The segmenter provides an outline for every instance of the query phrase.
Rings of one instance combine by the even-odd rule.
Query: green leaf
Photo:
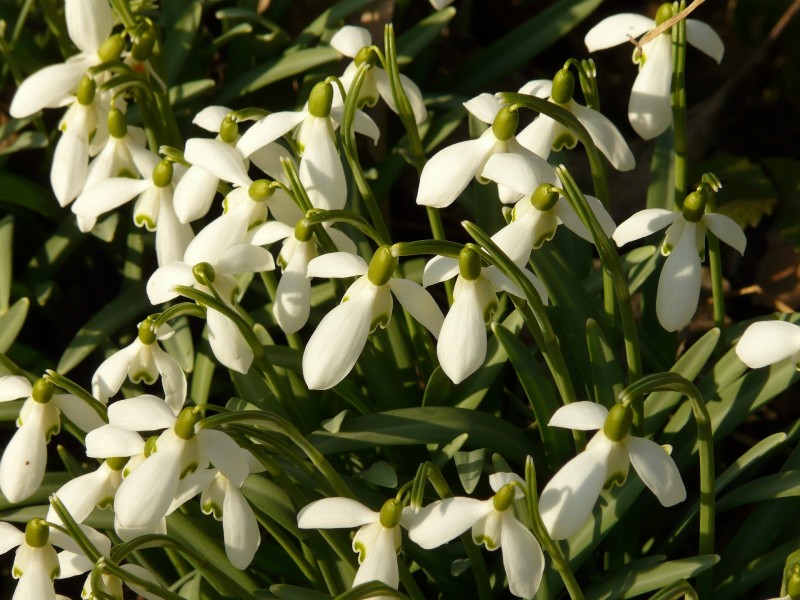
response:
[[[464,490],[467,494],[472,494],[479,482],[483,472],[486,451],[485,447],[468,452],[464,451],[456,452],[454,456],[454,460],[457,470],[458,475]]]
[[[175,332],[171,337],[160,342],[165,349],[178,363],[185,373],[190,373],[194,365],[194,346],[188,318],[184,316],[177,319],[170,324]]]
[[[742,227],[757,226],[764,217],[771,215],[778,202],[778,194],[773,184],[759,165],[752,163],[744,156],[725,155],[716,157],[704,165],[704,171],[714,172],[725,184],[717,195],[717,211],[730,217]]]
[[[497,81],[507,74],[516,71],[528,63],[543,50],[561,39],[588,16],[601,4],[603,0],[560,0],[503,37],[482,49],[461,64],[455,72],[442,83],[442,88],[468,95],[474,94],[475,90],[482,89]]]
[[[105,341],[123,325],[134,323],[151,306],[141,284],[129,288],[101,309],[81,328],[62,354],[56,369],[60,374],[65,374],[82,362],[101,343]]]
[[[657,565],[646,565],[639,567],[635,565],[628,565],[623,574],[607,578],[600,584],[593,587],[586,591],[585,596],[587,600],[603,600],[631,598],[649,592],[656,590],[680,580],[690,578],[713,567],[721,558],[716,555],[703,555],[689,558],[680,559]]]
[[[198,1],[194,1],[186,8],[171,29],[165,41],[162,55],[164,57],[167,81],[177,81],[185,64],[191,53],[193,43],[200,25],[202,14],[202,4]]]
[[[16,400],[14,401],[9,401],[0,403],[0,423],[13,422],[17,419],[24,400]],[[1,369],[0,371],[0,375],[7,375]]]
[[[0,353],[6,353],[11,347],[22,328],[26,319],[30,303],[29,298],[20,298],[9,310],[0,316]]]
[[[49,219],[57,219],[62,212],[57,203],[48,189],[27,179],[8,172],[0,171],[0,203],[4,203],[30,210]]]
[[[642,276],[642,271],[647,268],[648,263],[652,261],[654,254],[657,260],[656,247],[651,245],[636,248],[625,254],[620,256],[621,266],[623,273],[627,273],[629,288],[638,283],[637,287],[641,284],[637,282]],[[603,279],[601,270],[593,270],[591,274],[583,280],[584,286],[587,292],[592,293],[598,293],[602,291],[603,287]],[[643,277],[646,277],[655,268],[655,262]],[[632,294],[635,289],[631,289]]]
[[[398,479],[395,471],[386,461],[378,461],[359,473],[357,476],[366,481],[382,487],[391,488],[396,488],[398,484]]]
[[[323,12],[317,17],[301,32],[296,41],[298,45],[308,44],[309,42],[321,37],[326,29],[335,29],[343,25],[342,21],[351,14],[371,4],[373,0],[342,0]]]
[[[169,101],[172,106],[177,106],[214,88],[216,84],[214,80],[210,79],[199,80],[183,83],[170,87],[169,92]]]
[[[794,470],[765,476],[746,483],[718,500],[717,505],[717,513],[742,505],[780,498],[800,496],[800,470]]]
[[[660,208],[670,210],[675,210],[674,172],[673,157],[674,140],[673,131],[670,127],[669,129],[656,138],[654,152],[650,166],[650,180],[647,191],[647,199],[646,208]]]
[[[260,474],[252,474],[246,480],[241,490],[251,504],[293,535],[299,537],[303,535],[301,531],[297,526],[297,511],[291,499],[283,487],[271,479]]]
[[[0,315],[4,314],[8,310],[12,280],[12,250],[14,227],[14,217],[10,215],[0,220]]]
[[[67,472],[51,472],[45,473],[43,481],[41,485],[37,491],[29,497],[18,503],[10,503],[0,492],[0,512],[5,513],[15,508],[38,505],[47,505],[49,502],[49,497],[68,481],[71,479]]]
[[[281,600],[331,600],[331,596],[308,589],[286,584],[275,584],[269,587],[269,591],[274,594],[273,598],[278,598]]]
[[[47,147],[49,143],[47,136],[40,132],[36,131],[25,131],[16,136],[13,141],[6,145],[0,146],[0,156],[7,154],[11,154],[22,150],[39,149]]]
[[[614,404],[623,387],[623,376],[619,368],[619,364],[609,343],[596,321],[589,319],[586,323],[586,330],[587,342],[591,367],[595,401],[610,409]]]
[[[396,39],[398,65],[402,66],[409,63],[423,50],[438,38],[441,32],[450,22],[456,14],[455,8],[448,7],[442,10],[433,13],[406,31]]]

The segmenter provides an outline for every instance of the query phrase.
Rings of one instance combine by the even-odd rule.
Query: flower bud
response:
[[[620,403],[614,405],[610,410],[603,427],[603,433],[610,441],[618,442],[622,440],[629,434],[633,421],[633,411],[627,403]]]
[[[51,382],[43,378],[40,378],[34,383],[31,396],[32,396],[33,400],[41,404],[45,404],[50,401],[54,393],[55,388]]]
[[[575,81],[574,77],[568,68],[561,68],[554,77],[552,84],[551,97],[553,101],[559,104],[564,104],[570,101],[573,97],[575,86]]]
[[[311,92],[308,103],[308,111],[312,116],[320,118],[325,118],[329,116],[332,104],[333,96],[333,89],[331,83],[321,82],[315,85]]]
[[[402,504],[396,499],[392,499],[385,502],[381,508],[379,520],[382,526],[386,528],[393,528],[399,525],[402,514]]]
[[[509,483],[505,485],[497,492],[493,498],[493,503],[494,509],[500,512],[506,511],[512,507],[515,497],[515,484]]]
[[[371,46],[365,46],[360,49],[356,55],[354,59],[354,64],[358,67],[365,63],[373,67],[377,62],[377,57]]]
[[[195,434],[194,428],[200,417],[200,412],[198,407],[187,407],[182,410],[178,416],[174,427],[174,431],[177,436],[184,440],[191,440]]]
[[[111,470],[116,471],[121,471],[126,465],[130,459],[127,457],[111,457],[106,459],[105,463]]]
[[[386,244],[377,249],[369,265],[367,275],[370,282],[376,286],[383,286],[390,280],[398,264],[398,259],[392,255],[390,247]]]
[[[259,179],[250,184],[248,190],[248,194],[251,199],[256,202],[260,202],[266,200],[272,196],[274,192],[274,188],[271,181],[264,179]]]
[[[459,269],[460,275],[464,280],[472,281],[478,278],[481,274],[481,263],[480,258],[477,252],[469,247],[464,247],[459,254]]]
[[[227,115],[221,123],[219,132],[220,138],[223,142],[230,144],[234,143],[238,139],[239,130],[237,121],[232,118],[231,115]]]
[[[124,48],[124,43],[122,35],[118,34],[112,35],[103,43],[98,51],[98,56],[102,62],[105,62],[118,59]]]
[[[668,2],[660,5],[656,14],[655,21],[656,26],[659,26],[674,16],[674,11],[672,2]],[[667,33],[669,30],[667,28]]]
[[[136,61],[143,62],[148,60],[152,54],[156,39],[155,34],[152,28],[148,27],[134,42],[131,50],[131,54]]]
[[[109,111],[107,120],[108,124],[108,129],[111,136],[117,139],[123,139],[127,134],[127,126],[125,116],[119,109],[112,107]]]
[[[313,227],[306,219],[302,219],[295,224],[294,235],[295,239],[300,242],[306,242],[310,241],[313,236]]]
[[[138,332],[138,338],[141,343],[148,346],[153,344],[156,340],[156,335],[152,328],[153,322],[149,317],[143,321],[139,327]]]
[[[45,521],[39,518],[35,518],[27,522],[25,530],[25,543],[29,546],[35,548],[40,548],[46,545],[49,539],[49,528]]]
[[[150,456],[157,451],[157,444],[158,436],[150,436],[146,441],[143,449],[143,453],[146,458]]]
[[[519,122],[519,116],[516,110],[506,107],[502,107],[495,117],[492,126],[492,130],[496,139],[500,141],[506,141],[512,138],[516,133]]]
[[[684,201],[682,209],[682,215],[686,221],[695,223],[700,221],[705,211],[706,201],[706,196],[702,189],[689,194]]]
[[[78,103],[83,106],[87,106],[92,104],[94,100],[97,86],[95,81],[90,77],[84,76],[79,83],[76,95]]]
[[[202,262],[195,265],[192,270],[195,280],[202,285],[213,283],[215,279],[215,272],[212,266],[206,262]]]
[[[538,186],[531,196],[531,204],[538,210],[543,212],[553,209],[558,200],[560,195],[555,187],[546,183]]]
[[[162,159],[155,167],[152,174],[152,179],[155,186],[160,188],[164,188],[171,185],[173,176],[173,167],[172,162],[167,159]]]

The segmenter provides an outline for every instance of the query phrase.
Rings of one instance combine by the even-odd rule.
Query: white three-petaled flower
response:
[[[535,537],[514,515],[513,500],[524,495],[516,484],[523,481],[513,473],[497,473],[490,476],[490,485],[497,495],[484,501],[462,497],[445,498],[425,507],[413,518],[409,530],[409,538],[425,549],[431,549],[441,546],[471,528],[473,541],[478,544],[484,544],[488,550],[502,549],[503,562],[511,593],[521,598],[532,598],[539,587],[544,569],[544,555]],[[504,498],[498,502],[499,496]]]
[[[740,253],[744,253],[746,241],[743,231],[730,217],[717,213],[705,213],[696,221],[687,220],[681,211],[672,211],[654,208],[638,212],[617,227],[613,237],[618,247],[669,226],[660,252],[667,257],[659,279],[656,306],[656,311],[659,322],[668,331],[677,331],[689,323],[697,308],[701,284],[700,264],[705,252],[705,235],[708,230]]]
[[[639,63],[640,69],[633,86],[629,103],[629,120],[635,131],[644,139],[650,139],[664,132],[672,123],[672,113],[670,99],[673,69],[672,43],[669,29],[643,45],[640,56],[634,51],[634,62]],[[593,27],[585,37],[585,44],[590,52],[626,43],[654,28],[657,23],[652,19],[639,14],[623,13],[605,19]],[[686,41],[712,58],[718,63],[723,59],[724,47],[718,35],[705,23],[692,19],[686,19]]]
[[[686,491],[678,469],[666,450],[651,440],[626,434],[618,441],[608,438],[604,427],[610,412],[603,406],[586,400],[569,404],[560,408],[555,412],[548,425],[579,430],[600,430],[590,441],[585,450],[563,466],[547,484],[540,497],[539,507],[543,521],[553,539],[566,539],[578,531],[588,518],[604,486],[624,483],[631,463],[645,485],[655,494],[662,505],[668,507],[681,502],[686,498]],[[623,410],[620,404],[611,410]]]

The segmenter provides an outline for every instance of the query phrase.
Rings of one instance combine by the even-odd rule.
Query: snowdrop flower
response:
[[[532,248],[536,249],[555,236],[557,226],[563,224],[581,238],[594,243],[593,237],[569,203],[559,192],[560,183],[553,168],[543,160],[535,155],[498,154],[491,157],[483,170],[483,176],[504,185],[524,196],[512,209],[512,221],[491,237],[514,262],[521,266],[527,263]],[[614,233],[615,225],[611,217],[598,199],[591,196],[585,196],[604,231],[609,237]]]
[[[277,143],[269,143],[253,153],[248,159],[235,147],[239,139],[239,125],[226,106],[210,106],[199,112],[192,122],[209,131],[218,134],[215,140],[196,138],[187,140],[184,158],[192,165],[176,186],[174,198],[176,212],[181,222],[186,223],[202,218],[209,210],[221,179],[247,188],[252,182],[247,173],[250,161],[271,178],[287,184],[280,160],[291,157],[289,151]],[[275,197],[284,196],[290,205],[294,204],[281,189]]]
[[[95,471],[73,478],[62,486],[55,494],[76,522],[81,523],[88,517],[95,508],[105,509],[112,506],[114,497],[123,479],[123,470],[128,462],[128,457],[107,458]],[[61,524],[61,519],[51,506],[45,519],[52,523]]]
[[[222,521],[225,550],[229,560],[234,567],[243,570],[249,566],[260,544],[261,539],[257,521],[252,509],[240,489],[251,472],[263,471],[263,466],[246,450],[239,448],[238,452],[242,458],[237,462],[230,461],[236,468],[235,472],[215,470],[215,477],[202,489],[201,500],[202,511],[206,514],[213,514],[214,518]]]
[[[443,315],[430,294],[417,284],[409,280],[393,277],[398,261],[387,245],[377,249],[369,265],[359,256],[343,252],[326,254],[313,259],[308,266],[307,277],[359,277],[347,290],[341,303],[323,318],[306,346],[302,364],[305,381],[310,389],[329,389],[341,381],[355,365],[366,343],[369,333],[379,326],[385,327],[391,318],[393,304],[392,293],[396,296],[406,310],[437,338],[443,322]]]
[[[491,125],[479,138],[457,143],[442,149],[428,161],[422,171],[416,200],[417,204],[442,208],[449,206],[461,193],[474,177],[481,183],[487,183],[481,174],[489,158],[493,155],[501,153],[511,153],[529,156],[531,153],[518,142],[515,136],[519,120],[517,111],[501,104],[494,96],[484,93],[464,103],[465,108],[482,122]],[[520,194],[500,183],[498,190],[501,201],[507,204],[515,202],[520,198]]]
[[[32,495],[40,486],[44,476],[47,458],[47,445],[52,435],[60,431],[62,412],[83,431],[89,431],[102,425],[103,421],[95,411],[80,399],[70,394],[55,394],[54,386],[46,379],[39,379],[33,385],[23,376],[5,376],[0,378],[0,402],[26,398],[17,420],[17,430],[5,448],[0,464],[0,490],[9,502],[18,503]]]
[[[610,411],[603,406],[590,401],[580,401],[563,406],[555,412],[548,425],[580,430],[600,430],[590,441],[585,450],[567,463],[554,475],[541,494],[539,504],[542,519],[553,539],[565,539],[577,532],[589,517],[603,487],[622,484],[626,480],[631,462],[643,482],[656,496],[663,506],[670,507],[685,500],[686,492],[678,468],[666,450],[651,440],[633,436],[630,432],[633,416],[632,409],[626,404],[616,404]]]
[[[673,123],[670,97],[673,69],[672,45],[670,29],[667,30],[642,46],[640,54],[637,47],[633,54],[633,62],[639,65],[639,73],[634,83],[629,103],[629,120],[635,131],[644,139],[654,138],[666,130]],[[655,20],[637,14],[625,13],[606,18],[591,29],[585,37],[585,44],[590,52],[626,43],[670,19],[674,13],[672,2],[660,5]],[[692,19],[686,19],[686,41],[719,63],[723,58],[724,46],[718,35],[705,23]]]
[[[18,119],[32,115],[43,108],[55,108],[71,104],[79,84],[90,68],[98,64],[118,57],[123,47],[123,42],[120,36],[110,37],[114,23],[114,17],[108,0],[66,0],[65,5],[66,24],[69,36],[80,52],[63,63],[45,67],[24,80],[15,94],[9,109],[11,116]]]
[[[192,237],[192,230],[190,226],[179,222],[174,211],[172,197],[176,179],[183,173],[183,167],[179,165],[177,170],[169,159],[159,161],[156,155],[147,152],[135,154],[133,158],[140,172],[149,174],[146,179],[132,179],[128,177],[113,177],[99,182],[83,191],[73,205],[71,210],[79,217],[79,225],[83,231],[90,231],[99,216],[124,204],[138,196],[134,209],[134,223],[140,227],[144,227],[149,231],[156,231],[156,250],[159,264],[162,265],[181,258]]]
[[[181,480],[210,462],[238,479],[246,477],[247,465],[240,453],[238,445],[226,434],[213,430],[197,429],[195,426],[200,416],[197,408],[184,408],[177,417],[163,400],[154,396],[145,395],[116,402],[109,406],[109,428],[130,432],[164,430],[159,436],[147,458],[123,480],[114,499],[115,516],[121,528],[156,530],[179,494]],[[104,447],[93,438],[91,451],[94,455],[120,451],[114,444]],[[212,474],[205,472],[206,478],[193,491],[197,494]]]
[[[360,566],[353,582],[353,587],[371,581],[380,581],[397,590],[399,583],[399,575],[397,557],[401,544],[400,526],[408,527],[411,509],[402,507],[396,499],[386,501],[379,512],[374,511],[354,500],[340,497],[319,499],[306,506],[298,513],[297,522],[300,529],[323,529],[359,527],[354,537],[352,545],[354,551],[358,553]],[[386,597],[376,596],[372,600],[380,600]]]
[[[565,68],[557,72],[552,82],[547,80],[535,80],[527,83],[518,92],[548,99],[562,108],[572,113],[579,122],[584,126],[600,152],[604,154],[614,168],[620,171],[628,171],[635,167],[635,159],[623,137],[614,124],[599,112],[578,104],[573,98],[575,86],[574,77],[569,69]],[[574,148],[578,141],[574,134],[567,128],[548,116],[541,114],[517,135],[517,142],[535,154],[546,160],[549,156],[551,150],[560,150],[564,148]]]
[[[110,178],[121,177],[128,177],[137,178],[141,176],[150,176],[150,171],[144,174],[139,171],[138,165],[147,164],[146,159],[141,157],[142,153],[148,156],[149,152],[146,147],[146,136],[144,130],[138,127],[129,127],[126,122],[124,113],[119,108],[113,107],[108,111],[107,120],[108,135],[105,144],[89,165],[85,183],[83,189],[88,189],[100,182]],[[140,156],[138,160],[134,162],[133,156]]]
[[[481,268],[479,254],[467,246],[461,252],[458,260],[439,256],[433,258],[426,264],[423,276],[423,287],[447,280],[457,275],[453,295],[454,301],[443,321],[437,344],[437,355],[442,369],[453,382],[457,384],[476,371],[485,361],[487,346],[486,324],[490,322],[497,307],[497,290],[506,291],[519,297],[525,296],[511,281],[494,266]],[[543,303],[547,304],[547,294],[543,284],[528,270],[524,271],[538,291]]]
[[[256,123],[241,137],[236,147],[243,156],[248,157],[261,148],[293,130],[301,156],[298,174],[314,207],[325,209],[340,209],[344,207],[347,197],[346,180],[343,167],[335,144],[334,130],[341,119],[342,112],[341,107],[333,107],[334,92],[330,83],[321,82],[314,86],[307,103],[302,110],[275,112]],[[358,112],[354,122],[355,131],[369,136],[377,142],[380,133],[376,124],[365,114]]]
[[[360,65],[366,62],[370,65],[359,92],[359,105],[375,106],[379,95],[393,112],[398,113],[393,94],[390,80],[386,71],[377,65],[377,57],[371,49],[372,42],[370,33],[366,28],[348,25],[341,28],[330,40],[330,45],[340,53],[347,57],[355,59],[348,66],[340,79],[345,90],[349,90]],[[427,114],[420,89],[411,79],[400,73],[400,82],[411,106],[417,125],[422,124],[426,120]],[[447,3],[435,8],[443,8]]]
[[[187,387],[185,375],[175,359],[159,347],[156,340],[166,340],[175,333],[168,325],[162,325],[157,333],[153,329],[153,321],[149,318],[139,325],[137,338],[128,346],[115,353],[103,362],[92,377],[92,394],[104,403],[120,389],[126,377],[135,383],[143,381],[148,385],[154,384],[160,375],[165,394],[165,400],[176,415],[182,409],[186,397]]]
[[[760,368],[790,358],[796,367],[800,369],[800,326],[784,321],[765,321],[752,324],[745,331],[736,346],[736,354],[743,363],[751,368]]]
[[[517,483],[523,483],[520,477],[510,473],[497,473],[490,476],[490,485],[496,493],[492,498],[484,501],[463,497],[445,498],[425,507],[414,517],[409,530],[409,538],[426,550],[441,546],[471,528],[473,541],[477,544],[484,544],[488,550],[502,549],[503,562],[511,593],[521,598],[532,598],[538,590],[544,570],[544,555],[535,537],[515,516],[513,508],[514,500],[524,495]]]
[[[686,197],[681,211],[674,212],[664,209],[648,209],[638,212],[617,227],[613,237],[618,247],[651,234],[669,225],[660,252],[667,257],[659,279],[656,306],[656,311],[659,322],[668,331],[677,331],[689,323],[697,308],[701,283],[700,263],[705,251],[705,235],[708,230],[743,255],[746,244],[746,238],[741,228],[730,218],[718,213],[704,213],[707,193],[705,186],[699,191],[693,192]]]
[[[211,293],[207,285],[211,283],[222,300],[232,306],[238,292],[238,285],[234,276],[241,273],[258,272],[274,269],[274,261],[267,250],[241,241],[246,232],[250,216],[246,211],[235,210],[205,227],[188,246],[182,260],[168,263],[158,268],[149,279],[146,288],[151,303],[158,304],[174,299],[179,295],[173,288],[178,285],[191,286],[207,293]],[[253,359],[253,353],[235,323],[218,311],[208,307],[206,316],[209,332],[209,342],[216,357],[225,366],[242,373],[247,373]]]
[[[285,240],[277,260],[283,271],[275,293],[273,311],[276,321],[282,330],[288,334],[295,333],[305,325],[309,317],[311,301],[311,281],[306,275],[309,262],[318,256],[317,245],[313,228],[302,218],[293,228],[278,221],[269,221],[252,232],[251,243],[257,245],[267,245],[281,239]],[[356,246],[344,233],[332,228],[325,228],[338,250],[352,254],[356,254]]]
[[[6,523],[0,523],[0,555],[17,546],[12,572],[14,578],[19,580],[13,596],[14,600],[57,600],[53,581],[60,573],[58,557],[50,541],[50,529],[42,519],[33,519],[27,523],[24,533]]]

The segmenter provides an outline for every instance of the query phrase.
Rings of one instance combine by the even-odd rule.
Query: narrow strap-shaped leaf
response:
[[[0,353],[6,353],[11,347],[22,328],[26,320],[30,302],[28,298],[21,298],[13,304],[9,310],[0,316]]]
[[[180,74],[191,53],[193,44],[199,27],[202,15],[202,4],[198,0],[189,4],[172,27],[167,30],[169,34],[164,41],[164,49],[162,53],[164,59],[166,74],[169,82],[173,82],[179,79]]]
[[[623,376],[613,350],[599,325],[592,318],[586,321],[586,334],[595,400],[610,409],[615,403],[617,397],[622,390],[623,384]]]

